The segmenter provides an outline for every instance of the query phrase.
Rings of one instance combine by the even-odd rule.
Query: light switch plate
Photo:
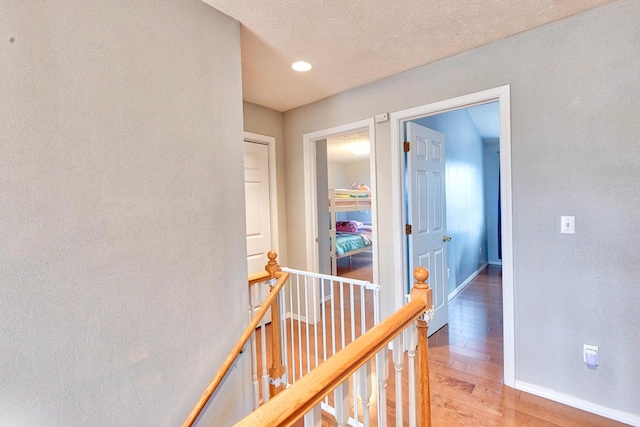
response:
[[[561,216],[561,233],[564,234],[575,234],[575,216]]]

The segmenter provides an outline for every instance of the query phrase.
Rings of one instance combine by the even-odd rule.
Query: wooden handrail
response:
[[[218,370],[182,424],[182,427],[191,427],[208,401],[215,391],[253,333],[262,320],[264,316],[278,296],[278,294],[289,278],[289,273],[280,271],[280,267],[275,261],[276,256],[275,252],[271,251],[268,256],[270,260],[266,267],[266,271],[263,273],[252,274],[249,278],[250,283],[252,279],[258,282],[274,278],[278,279],[277,283],[272,287],[271,291],[255,315]]]
[[[413,322],[423,315],[428,308],[427,304],[428,296],[422,295],[415,295],[409,303],[348,345],[314,369],[302,377],[287,389],[270,400],[238,423],[235,427],[272,426],[290,426],[315,406],[328,394],[344,381]]]
[[[262,272],[250,274],[248,277],[248,282],[249,286],[269,280],[271,278],[271,274],[270,273],[266,271],[262,271]]]

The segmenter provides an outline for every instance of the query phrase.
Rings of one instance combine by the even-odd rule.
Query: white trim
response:
[[[448,296],[448,301],[450,301],[469,285],[473,279],[475,279],[488,265],[488,263],[485,263],[477,270],[473,273],[462,283],[453,290]]]
[[[511,154],[510,85],[500,87],[401,111],[391,113],[392,177],[393,226],[395,230],[403,230],[405,213],[403,183],[404,167],[402,145],[404,134],[404,123],[417,118],[495,101],[499,101],[500,127],[501,207],[503,261],[502,265],[504,337],[504,384],[510,387],[515,386],[515,332],[513,254]],[[398,232],[394,241],[394,277],[398,287],[395,293],[396,309],[403,304],[402,296],[406,291],[408,285],[405,270],[407,263],[407,257],[404,241],[404,233]]]
[[[317,205],[316,170],[315,142],[332,136],[365,128],[368,129],[370,141],[370,175],[371,179],[370,186],[372,196],[371,205],[371,212],[373,228],[372,233],[373,241],[372,246],[373,254],[372,258],[373,282],[378,284],[378,260],[379,248],[377,212],[377,199],[376,182],[377,174],[376,163],[375,124],[374,119],[371,118],[331,128],[309,133],[303,135],[304,179],[305,199],[306,271],[317,273],[319,268],[317,245],[318,230]]]
[[[275,251],[279,254],[279,237],[278,214],[278,203],[277,180],[276,161],[275,138],[270,136],[262,135],[244,131],[244,141],[268,145],[269,190],[270,217],[271,245],[271,249]]]
[[[604,417],[627,424],[635,426],[640,426],[640,415],[629,413],[610,408],[587,401],[574,396],[569,395],[539,386],[521,381],[515,381],[515,388],[522,391],[550,400]]]
[[[302,316],[298,314],[296,314],[292,312],[287,312],[285,315],[285,319],[290,319],[307,324],[309,323],[308,320],[309,319],[305,316]]]
[[[488,263],[489,265],[502,266],[502,261],[489,261]]]

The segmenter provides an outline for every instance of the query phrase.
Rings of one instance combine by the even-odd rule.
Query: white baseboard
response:
[[[286,319],[290,319],[305,323],[309,323],[307,317],[305,316],[301,316],[297,314],[291,312],[287,312],[285,316]]]
[[[640,426],[640,415],[625,412],[606,407],[569,395],[557,392],[553,390],[516,380],[515,385],[516,389],[560,403],[601,416],[620,422],[635,426]]]
[[[488,263],[489,265],[493,265],[502,266],[502,261],[489,261]]]
[[[453,291],[448,295],[448,301],[450,301],[458,294],[476,277],[486,268],[488,264],[485,263],[477,270],[473,273],[461,284]]]

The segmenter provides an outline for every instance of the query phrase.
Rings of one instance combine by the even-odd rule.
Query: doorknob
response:
[[[442,241],[445,242],[449,242],[451,241],[451,237],[449,236],[445,236],[447,235],[443,236]]]

